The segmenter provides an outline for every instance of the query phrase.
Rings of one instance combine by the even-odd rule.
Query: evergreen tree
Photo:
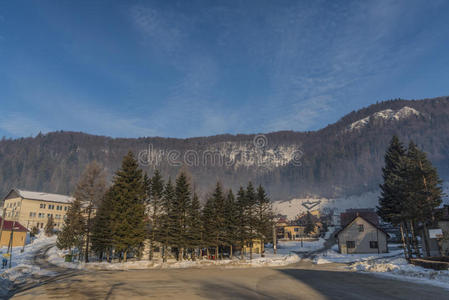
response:
[[[207,255],[209,259],[209,248],[215,246],[215,238],[218,234],[216,231],[217,229],[215,225],[215,211],[214,198],[211,196],[207,198],[207,199],[202,211],[202,238],[203,244],[207,249]]]
[[[406,165],[406,151],[397,136],[393,136],[388,149],[385,155],[385,165],[382,169],[384,183],[380,185],[381,193],[379,200],[379,206],[377,207],[377,211],[380,217],[386,222],[398,225],[403,219],[402,210],[403,212],[403,199],[406,192],[406,176],[404,172]]]
[[[240,252],[241,258],[242,260],[244,255],[243,250],[246,242],[249,236],[247,213],[247,201],[245,191],[241,186],[237,194],[237,199],[236,203],[237,211],[236,217],[237,221],[237,238],[239,242],[240,246]]]
[[[399,140],[397,136],[393,136],[385,155],[385,165],[382,169],[383,182],[380,186],[381,191],[381,195],[379,198],[379,205],[377,208],[377,213],[385,222],[389,222],[395,225],[400,225],[402,239],[404,246],[404,250],[407,258],[411,256],[411,250],[405,212],[404,205],[404,200],[407,196],[407,162],[406,151],[403,145]]]
[[[230,257],[232,260],[233,254],[233,247],[238,241],[238,215],[237,206],[236,202],[235,197],[231,189],[230,189],[226,197],[225,206],[225,229],[226,243],[229,248]]]
[[[48,218],[47,222],[45,226],[45,235],[49,237],[53,235],[54,233],[54,221],[52,213]]]
[[[273,221],[273,216],[271,203],[263,187],[260,184],[257,190],[256,201],[256,217],[255,224],[256,228],[257,236],[261,241],[262,249],[261,255],[263,258],[265,254],[264,251],[264,244],[268,241],[272,239]]]
[[[129,152],[123,159],[121,168],[116,173],[114,178],[112,187],[113,191],[112,195],[113,199],[113,210],[111,215],[113,224],[113,243],[115,251],[121,253],[126,263],[128,251],[132,251],[136,254],[140,254],[146,234],[145,217],[145,200],[146,198],[142,172],[132,152]]]
[[[212,202],[214,218],[213,218],[210,226],[213,228],[212,230],[214,234],[213,241],[214,239],[215,253],[215,258],[217,259],[219,255],[219,249],[226,244],[226,234],[225,205],[225,200],[221,183],[217,182],[214,192],[212,195]]]
[[[198,194],[194,193],[192,199],[191,204],[188,210],[187,221],[187,246],[192,249],[192,256],[194,260],[196,256],[195,254],[197,248],[201,246],[202,240],[202,229],[201,210]]]
[[[161,225],[160,236],[160,240],[163,245],[163,262],[166,262],[168,257],[168,251],[169,247],[174,241],[172,237],[172,232],[173,228],[176,224],[175,223],[175,219],[173,205],[174,200],[175,196],[175,191],[172,183],[170,177],[166,185],[165,184],[162,200],[162,208],[160,221]]]
[[[430,256],[428,231],[426,227],[434,221],[433,211],[441,204],[443,192],[441,186],[442,181],[440,180],[436,170],[428,159],[425,153],[419,150],[413,142],[410,142],[407,154],[408,162],[407,168],[408,182],[407,186],[408,190],[408,195],[406,203],[404,205],[407,217],[409,218],[413,227],[414,222],[419,222],[423,225],[424,235],[424,240],[427,256]]]
[[[80,253],[81,253],[84,240],[84,228],[85,220],[82,214],[81,202],[76,197],[71,204],[67,212],[62,230],[58,235],[57,240],[57,247],[60,249],[69,249],[71,254],[73,248],[77,248]]]
[[[245,193],[246,203],[246,216],[248,227],[248,241],[250,245],[250,261],[252,258],[253,239],[257,237],[256,226],[257,228],[256,208],[257,198],[256,200],[256,195],[252,182],[249,182]]]
[[[187,225],[188,214],[191,203],[191,196],[190,185],[188,182],[186,174],[183,172],[181,172],[176,181],[174,202],[173,203],[173,213],[174,223],[171,232],[171,236],[173,240],[173,245],[176,246],[178,252],[177,258],[181,261],[184,257],[184,251],[188,243],[186,235],[187,235]]]
[[[150,236],[150,261],[153,257],[154,247],[154,241],[160,241],[161,229],[161,219],[163,207],[162,202],[163,201],[164,183],[161,175],[159,171],[160,170],[156,170],[153,176],[150,181],[149,189],[147,191],[149,198],[150,212],[151,217]]]
[[[113,189],[109,188],[106,192],[98,206],[97,212],[95,217],[93,221],[92,234],[92,249],[99,257],[101,261],[106,253],[106,258],[109,262],[110,254],[113,247],[113,222],[112,218],[113,206]]]

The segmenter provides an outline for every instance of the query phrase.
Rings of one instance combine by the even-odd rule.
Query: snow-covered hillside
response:
[[[361,195],[337,198],[332,199],[316,197],[293,199],[285,201],[279,201],[273,202],[273,208],[275,212],[283,215],[287,215],[287,219],[294,219],[299,214],[307,212],[309,210],[313,210],[334,209],[334,214],[338,214],[349,208],[374,208],[378,202],[379,192],[368,192]]]
[[[369,123],[375,120],[379,120],[381,119],[389,121],[397,121],[405,119],[411,116],[418,116],[422,114],[418,111],[408,106],[404,106],[404,107],[397,111],[390,109],[383,110],[375,113],[369,116],[354,122],[348,126],[348,130],[352,131],[353,130],[358,130],[364,127]]]

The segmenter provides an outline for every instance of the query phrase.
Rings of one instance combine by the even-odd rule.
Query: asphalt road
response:
[[[36,258],[36,263],[42,267],[53,271],[54,275],[36,278],[31,282],[17,286],[11,299],[346,299],[448,299],[449,291],[427,285],[416,284],[346,271],[343,265],[330,264],[326,265],[314,265],[306,261],[291,266],[278,268],[250,268],[228,269],[221,267],[214,267],[203,269],[138,270],[124,271],[69,271],[52,265],[45,261],[45,248]]]

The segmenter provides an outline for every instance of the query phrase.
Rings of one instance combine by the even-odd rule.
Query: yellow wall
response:
[[[284,229],[284,238],[293,240],[300,239],[302,235],[303,237],[304,235],[304,226],[299,226],[295,225],[293,226],[285,226]]]
[[[260,239],[254,239],[253,242],[252,253],[257,254],[261,254],[264,248],[264,245],[262,244]],[[244,253],[249,253],[251,249],[251,247],[249,241],[248,241],[243,248]]]
[[[52,214],[54,219],[55,229],[59,230],[62,229],[63,219],[67,211],[70,204],[64,203],[46,201],[27,199],[18,197],[16,198],[5,199],[4,206],[6,209],[6,213],[5,220],[16,220],[29,230],[36,226],[40,229],[44,228],[47,222],[49,215]]]
[[[12,246],[15,247],[20,246],[24,246],[26,239],[27,233],[25,232],[13,232],[13,242]],[[2,234],[0,238],[0,247],[5,246],[6,248],[9,244],[11,234],[11,230],[3,230]]]

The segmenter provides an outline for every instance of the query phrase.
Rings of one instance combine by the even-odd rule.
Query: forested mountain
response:
[[[411,138],[422,149],[428,153],[430,159],[437,167],[441,177],[445,180],[449,179],[449,96],[434,99],[416,100],[393,100],[381,102],[347,115],[335,123],[317,131],[309,132],[282,131],[260,135],[224,135],[183,139],[165,138],[113,138],[74,132],[54,132],[33,137],[16,139],[1,139],[0,144],[0,192],[3,196],[11,187],[64,194],[71,193],[85,165],[94,159],[104,165],[110,178],[115,170],[119,168],[123,156],[131,149],[138,157],[145,172],[152,173],[157,167],[165,177],[175,176],[182,167],[193,179],[196,189],[200,194],[210,191],[218,179],[226,186],[236,189],[251,180],[256,184],[262,183],[273,201],[313,195],[332,197],[355,194],[377,189],[380,182],[384,154],[392,135],[397,134],[406,144]]]

